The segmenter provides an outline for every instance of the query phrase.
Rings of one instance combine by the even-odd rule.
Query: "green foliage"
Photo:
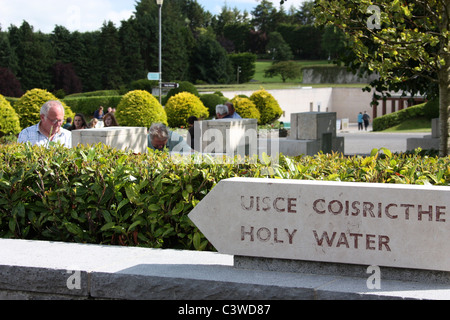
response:
[[[208,35],[200,35],[197,40],[197,44],[193,51],[192,63],[191,64],[192,71],[191,76],[193,81],[201,80],[211,84],[219,83],[224,84],[230,82],[231,65],[226,51],[213,36]]]
[[[39,89],[33,89],[28,91],[14,104],[14,108],[18,115],[20,119],[20,124],[22,128],[26,128],[30,126],[34,125],[40,122],[40,111],[43,105],[47,102],[51,100],[58,100],[54,95],[45,90]],[[73,119],[75,115],[71,109],[65,103],[61,101],[62,105],[64,106],[65,112],[65,120],[69,117]]]
[[[237,113],[243,118],[246,119],[257,119],[258,123],[260,121],[261,115],[255,104],[248,98],[236,96],[231,101],[233,104]]]
[[[149,128],[153,123],[161,122],[167,125],[167,115],[157,99],[148,92],[141,90],[135,90],[124,95],[117,107],[116,114],[116,118],[121,126],[140,127],[145,127]]]
[[[265,177],[266,162],[256,163],[252,160],[235,163],[216,163],[212,158],[207,161],[182,161],[166,153],[152,152],[145,154],[135,154],[99,145],[69,149],[59,146],[52,146],[48,149],[41,147],[31,147],[25,144],[0,145],[0,238],[6,238],[103,244],[196,250],[213,250],[212,246],[188,218],[188,214],[212,189],[221,180],[234,177]],[[440,158],[420,155],[419,151],[414,154],[392,154],[388,149],[373,150],[370,157],[357,156],[346,158],[339,154],[319,154],[315,156],[292,158],[281,156],[270,178],[352,182],[450,185],[450,157]]]
[[[134,81],[129,85],[129,89],[132,90],[144,90],[149,92],[151,94],[154,87],[158,87],[159,83],[159,81],[153,81],[146,79],[142,79]]]
[[[7,100],[0,94],[0,136],[12,134],[16,135],[20,133],[21,130],[19,118],[17,114],[13,108]]]
[[[170,98],[165,107],[165,110],[167,114],[168,122],[169,126],[174,128],[188,125],[188,121],[187,121],[190,116],[195,116],[200,119],[209,117],[209,112],[207,108],[203,105],[202,101],[196,96],[188,92],[182,92]]]
[[[222,104],[223,104],[228,101],[228,99],[222,95],[220,95],[215,93],[213,94],[205,94],[200,96],[200,99],[204,105],[209,111],[209,117],[215,117],[216,113],[215,109],[217,105]]]
[[[378,117],[373,121],[373,131],[381,131],[392,127],[398,125],[406,120],[425,116],[425,104],[422,104],[414,106],[396,112]]]
[[[248,53],[229,54],[229,58],[235,75],[239,66],[240,70],[239,79],[239,83],[244,83],[248,82],[254,78],[255,72],[255,67],[257,56],[254,54],[246,52]],[[236,74],[234,78],[234,79],[238,79]]]
[[[191,82],[187,81],[183,81],[179,83],[179,87],[171,89],[163,100],[162,102],[164,106],[165,105],[171,97],[176,95],[179,93],[184,92],[188,92],[196,96],[200,96],[198,91],[196,87]]]
[[[439,99],[434,99],[427,102],[424,107],[424,112],[425,116],[429,119],[439,118],[440,114],[439,105]]]
[[[255,92],[250,96],[250,100],[255,104],[261,115],[260,119],[259,124],[263,125],[272,123],[280,118],[283,112],[275,98],[271,94],[262,88],[261,90]]]
[[[301,66],[297,63],[293,61],[282,61],[272,65],[266,69],[264,77],[272,78],[273,77],[280,76],[284,82],[289,79],[295,80],[300,78],[302,74],[302,70]]]

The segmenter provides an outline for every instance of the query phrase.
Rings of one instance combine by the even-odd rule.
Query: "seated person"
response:
[[[113,113],[109,112],[110,113],[105,114],[103,118],[104,127],[115,127],[119,126],[119,125]]]
[[[159,150],[161,151],[166,150],[170,152],[174,151],[177,152],[192,152],[192,149],[180,135],[174,132],[169,130],[164,124],[160,123],[155,123],[150,127],[148,139],[148,147],[153,150]]]
[[[228,107],[225,105],[217,105],[216,108],[216,118],[218,119],[222,119],[228,116],[229,114]]]
[[[65,124],[64,124],[63,128],[67,130],[72,126],[72,118],[70,117],[68,117]]]
[[[242,119],[242,118],[236,111],[234,107],[233,103],[229,102],[226,102],[225,104],[228,108],[228,115],[223,118],[228,119]]]
[[[97,125],[99,121],[97,120],[99,119],[93,118],[93,120],[92,118],[88,124],[88,127],[89,129],[96,128]]]
[[[70,131],[86,129],[88,128],[88,125],[83,114],[79,113],[77,113],[74,118],[73,123],[71,126],[68,130]]]

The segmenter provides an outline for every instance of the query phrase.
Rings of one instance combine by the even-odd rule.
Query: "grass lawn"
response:
[[[353,87],[362,88],[366,86],[365,84],[347,84],[343,85],[331,84],[320,84],[318,85],[302,84],[302,77],[295,81],[283,83],[281,77],[265,78],[264,76],[264,72],[273,62],[269,60],[260,60],[256,62],[255,69],[255,74],[252,82],[241,84],[211,85],[196,85],[197,89],[201,92],[228,91],[256,91],[261,89],[261,87],[267,90],[297,88],[304,86],[317,88],[330,87]],[[306,60],[302,61],[295,61],[303,67],[314,66],[334,66],[326,60]]]
[[[401,132],[422,133],[426,133],[431,132],[431,122],[429,119],[423,118],[418,118],[414,119],[410,119],[398,125],[385,130],[380,132]]]

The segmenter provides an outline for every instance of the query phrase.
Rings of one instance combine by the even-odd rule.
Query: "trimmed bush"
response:
[[[163,105],[167,105],[166,104],[171,97],[176,95],[179,93],[184,92],[188,92],[198,97],[200,96],[198,91],[196,87],[191,83],[187,81],[183,81],[179,83],[179,87],[171,89],[162,101]]]
[[[216,106],[220,104],[223,104],[228,101],[228,99],[222,95],[219,95],[216,93],[212,94],[205,94],[200,96],[200,99],[204,105],[209,111],[209,117],[212,117],[211,118],[216,116]]]
[[[12,134],[14,135],[19,134],[21,130],[19,117],[13,108],[7,100],[0,94],[0,136]]]
[[[440,112],[439,99],[434,99],[425,103],[424,109],[424,113],[427,118],[430,119],[439,118],[440,114]]]
[[[71,149],[53,145],[48,149],[36,146],[32,147],[25,144],[0,145],[0,238],[7,238],[85,243],[122,245],[193,250],[212,250],[212,246],[188,218],[188,214],[212,189],[221,180],[234,177],[246,177],[261,178],[265,165],[250,159],[224,165],[222,159],[200,162],[194,161],[181,161],[169,153],[153,152],[146,154],[135,154],[99,145],[90,147],[82,146]],[[370,157],[344,157],[340,154],[329,154],[292,158],[281,156],[271,178],[351,182],[450,185],[450,157],[442,158],[418,155],[395,155],[386,150],[375,150]]]
[[[384,115],[380,117],[375,118],[373,122],[373,131],[381,131],[395,126],[400,124],[406,120],[425,116],[425,112],[424,108],[425,104],[419,104],[421,105],[416,105],[393,113]]]
[[[250,97],[250,100],[255,104],[261,115],[259,123],[261,125],[270,124],[277,120],[282,116],[283,112],[275,98],[268,92],[263,89],[253,93]]]
[[[247,98],[236,96],[231,101],[234,105],[236,111],[242,118],[253,119],[257,119],[258,123],[260,121],[261,115],[259,111],[256,107],[254,103],[248,98]]]
[[[20,124],[22,128],[26,128],[30,126],[34,125],[40,122],[40,111],[43,105],[47,102],[51,100],[58,100],[54,95],[45,90],[39,89],[33,89],[28,91],[14,104],[14,108],[18,115],[20,120]],[[69,117],[73,119],[75,115],[71,109],[65,103],[61,101],[62,105],[64,106],[65,112],[65,120]]]
[[[116,118],[121,126],[140,127],[145,127],[149,128],[153,123],[161,122],[167,125],[167,116],[165,111],[156,98],[148,92],[143,90],[135,90],[124,95],[117,107],[116,114]]]
[[[191,116],[195,116],[200,119],[209,117],[209,112],[207,108],[203,105],[202,101],[196,96],[188,92],[182,92],[170,98],[165,107],[165,110],[167,114],[168,122],[169,126],[173,128],[177,127],[186,126],[188,125],[188,118]]]

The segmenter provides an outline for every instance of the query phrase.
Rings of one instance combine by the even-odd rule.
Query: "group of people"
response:
[[[94,113],[94,118],[87,122],[83,114],[77,113],[72,122],[72,118],[67,118],[66,124],[62,127],[65,129],[70,130],[68,131],[87,129],[96,128],[98,123],[102,120],[104,127],[108,127],[119,126],[118,122],[114,114],[113,109],[109,108],[108,113],[103,114],[103,107],[101,107]],[[101,113],[98,112],[101,111]]]
[[[364,111],[364,115],[361,111],[358,115],[358,130],[361,131],[362,131],[364,128],[366,132],[369,126],[370,118],[370,116],[366,113],[368,112]]]
[[[87,123],[83,114],[77,112],[71,124],[72,119],[68,119],[67,123],[63,126],[65,113],[63,106],[60,101],[47,101],[42,107],[40,111],[40,123],[22,130],[18,138],[18,143],[24,143],[29,142],[33,145],[41,145],[48,146],[49,142],[60,143],[68,148],[72,148],[72,138],[71,131],[91,128],[95,128],[96,122],[100,116],[105,127],[119,126],[112,110],[103,115],[103,107],[100,107],[96,112],[91,122]],[[152,125],[149,131],[148,140],[148,148],[155,150],[163,150],[185,152],[191,152],[195,150],[194,139],[194,123],[199,120],[195,116],[191,116],[188,120],[189,124],[188,142],[185,141],[183,137],[167,128],[164,124],[158,123]],[[235,119],[242,119],[236,112],[232,103],[228,102],[224,105],[218,105],[216,108],[216,115],[218,119],[224,119],[228,118]]]
[[[40,122],[37,124],[30,127],[26,128],[19,133],[18,142],[23,143],[29,142],[33,145],[40,145],[48,146],[49,142],[59,143],[69,148],[72,148],[72,138],[71,131],[84,129],[95,128],[99,120],[94,117],[88,124],[83,114],[78,113],[74,116],[73,123],[71,117],[67,118],[66,124],[63,125],[65,114],[64,106],[58,101],[52,100],[47,102],[41,107],[40,114]],[[109,112],[101,117],[105,127],[119,126],[113,112]]]

